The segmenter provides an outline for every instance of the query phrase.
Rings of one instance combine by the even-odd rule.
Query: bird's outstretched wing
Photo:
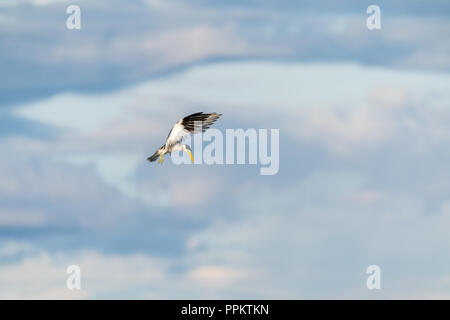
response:
[[[166,146],[170,146],[178,143],[182,141],[185,136],[196,133],[203,132],[209,128],[222,114],[215,113],[206,113],[198,112],[185,117],[179,120],[173,127],[169,133],[166,142]]]

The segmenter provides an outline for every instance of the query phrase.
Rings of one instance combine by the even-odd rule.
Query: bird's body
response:
[[[207,114],[200,112],[189,115],[179,120],[173,127],[169,133],[165,144],[161,147],[151,156],[146,159],[152,162],[157,160],[159,158],[159,163],[163,163],[165,154],[175,151],[183,151],[189,154],[193,163],[194,161],[191,150],[189,146],[181,143],[181,142],[186,135],[203,132],[211,126],[222,114],[212,113]]]

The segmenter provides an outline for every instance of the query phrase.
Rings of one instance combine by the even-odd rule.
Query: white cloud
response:
[[[75,166],[66,159],[63,161],[55,159],[55,154],[47,154],[47,150],[54,152],[51,144],[38,145],[34,147],[26,141],[13,139],[0,143],[5,154],[15,155],[15,157],[3,157],[0,161],[0,175],[3,181],[0,185],[0,198],[2,202],[0,209],[0,226],[21,228],[26,227],[36,228],[49,227],[88,227],[113,225],[119,219],[129,216],[142,205],[139,201],[130,201],[114,187],[108,185],[96,172],[94,167],[86,165]]]
[[[202,297],[204,290],[212,290],[211,294],[219,294],[228,290],[236,285],[240,280],[253,277],[250,270],[214,265],[191,266],[182,272],[173,272],[173,261],[142,254],[108,254],[92,251],[80,251],[60,253],[48,253],[36,251],[16,261],[0,265],[0,298],[5,299],[78,299],[115,298],[140,299],[151,298],[155,299],[183,297]],[[68,265],[76,265],[80,267],[81,273],[81,290],[69,290],[66,286],[66,281],[69,276],[66,272]]]
[[[230,55],[228,56],[248,54],[252,51],[243,40],[239,39],[237,31],[231,26],[226,26],[222,28],[217,28],[206,26],[198,26],[169,30],[150,37],[140,43],[141,49],[152,55],[160,56],[160,63],[164,65],[176,65],[184,63],[188,61],[194,61],[213,56]],[[126,43],[120,43],[120,46],[124,46],[129,47]]]
[[[150,288],[156,285],[160,287],[162,281],[166,281],[166,263],[156,258],[136,254],[123,256],[113,255],[107,255],[91,251],[60,254],[54,254],[40,253],[28,256],[17,262],[7,263],[0,266],[0,298],[5,299],[80,299],[102,297],[115,292],[119,292],[125,288]],[[81,267],[81,290],[69,290],[66,286],[66,282],[69,275],[66,272],[67,267],[74,264]]]
[[[172,200],[174,205],[183,207],[184,206],[193,206],[207,203],[210,198],[214,196],[220,184],[217,182],[220,178],[211,174],[208,176],[195,175],[194,177],[191,175],[184,175],[184,177],[180,175],[171,178],[170,187]]]
[[[194,269],[188,272],[187,276],[187,280],[200,285],[213,288],[230,287],[240,280],[250,277],[250,272],[245,270],[234,269],[229,267],[217,266],[202,266]]]
[[[448,274],[448,233],[444,230],[449,221],[448,212],[427,212],[422,203],[423,199],[414,199],[409,196],[403,198],[400,192],[393,194],[380,191],[367,191],[367,185],[371,183],[371,179],[350,172],[338,174],[330,173],[312,174],[296,185],[271,189],[256,186],[240,191],[240,203],[245,214],[236,219],[221,219],[202,232],[198,233],[189,240],[192,261],[204,263],[214,263],[261,271],[254,279],[243,277],[235,288],[241,295],[246,291],[241,287],[252,287],[255,291],[254,296],[281,298],[374,298],[373,294],[365,288],[366,275],[365,268],[371,264],[381,265],[383,290],[376,297],[389,298],[408,298],[413,293],[423,293],[423,297],[430,298],[444,289],[441,277]]]

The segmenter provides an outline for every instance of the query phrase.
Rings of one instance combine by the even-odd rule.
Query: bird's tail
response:
[[[159,149],[151,156],[146,159],[151,162],[152,162],[156,161],[159,157],[162,151],[162,148]]]

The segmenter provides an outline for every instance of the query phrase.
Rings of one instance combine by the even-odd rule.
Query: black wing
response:
[[[198,112],[185,117],[181,120],[181,124],[187,132],[194,133],[203,132],[209,128],[222,114],[215,113],[206,113]],[[201,125],[201,131],[199,130]]]

